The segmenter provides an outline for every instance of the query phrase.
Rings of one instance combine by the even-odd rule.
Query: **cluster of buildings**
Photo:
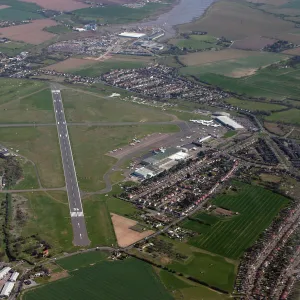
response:
[[[121,88],[154,98],[177,99],[175,98],[186,99],[197,102],[208,102],[211,104],[229,96],[227,93],[221,90],[196,84],[196,83],[180,78],[177,74],[175,69],[173,68],[162,65],[155,65],[144,68],[136,69],[129,69],[114,70],[109,73],[103,75],[102,79],[109,84]]]
[[[4,267],[0,272],[0,278],[1,282],[3,279],[5,282],[1,289],[0,298],[8,298],[13,290],[16,282],[19,276],[19,273],[14,271],[9,267]]]
[[[97,24],[87,24],[82,27],[74,27],[73,30],[76,31],[80,32],[91,31],[97,31]]]

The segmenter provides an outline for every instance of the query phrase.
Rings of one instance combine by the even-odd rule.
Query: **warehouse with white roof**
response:
[[[9,272],[11,269],[10,267],[4,267],[0,272],[0,280],[4,278]]]
[[[119,36],[129,38],[140,38],[145,36],[145,34],[144,33],[130,32],[123,32],[119,34]]]
[[[6,297],[4,298],[8,298],[10,295],[14,287],[14,284],[16,283],[10,282],[6,282],[1,291],[0,297],[2,298]]]
[[[11,276],[9,280],[10,281],[12,282],[16,282],[17,278],[18,278],[19,274],[18,272],[14,272]]]
[[[215,119],[223,125],[228,127],[234,130],[240,130],[244,129],[244,127],[232,119],[227,116],[217,116]]]

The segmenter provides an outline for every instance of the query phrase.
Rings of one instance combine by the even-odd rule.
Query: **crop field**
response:
[[[146,107],[146,106],[123,101],[113,98],[103,97],[105,96],[91,93],[82,92],[77,90],[69,90],[65,89],[62,93],[66,117],[67,121],[72,122],[131,122],[150,122],[171,121],[172,117],[158,109]]]
[[[72,277],[67,278],[29,291],[23,295],[23,300],[58,299],[65,299],[80,300],[84,299],[95,300],[113,300],[117,299],[128,300],[137,299],[158,300],[171,300],[173,298],[164,287],[150,265],[135,259],[125,259],[127,260],[112,262],[101,262],[89,267],[81,268],[77,271],[71,273]]]
[[[31,48],[33,46],[22,42],[8,42],[6,43],[1,43],[0,46],[0,52],[1,52],[9,56],[14,56],[18,54],[23,51],[25,51]]]
[[[265,120],[275,122],[287,123],[291,124],[300,125],[300,110],[298,109],[291,109],[285,111],[273,113],[272,115],[265,117]]]
[[[74,0],[63,0],[65,1],[57,0],[50,0],[52,1],[46,0],[22,0],[20,1],[31,3],[35,3],[41,7],[45,8],[45,9],[61,11],[70,11],[84,8],[89,7],[88,5],[78,1]]]
[[[251,37],[240,40],[234,41],[234,42],[231,47],[231,48],[238,49],[247,50],[251,50],[253,51],[258,50],[258,51],[265,47],[265,46],[270,45],[276,42],[276,40],[274,39],[258,36],[251,36]]]
[[[35,20],[28,24],[25,24],[9,27],[0,28],[0,34],[4,37],[8,38],[15,41],[20,41],[31,44],[37,45],[49,40],[55,37],[56,35],[49,32],[42,30],[46,27],[57,25],[57,23],[50,19],[43,19],[41,20]],[[0,10],[0,15],[1,12],[6,10]]]
[[[98,63],[96,61],[83,59],[79,58],[74,58],[72,57],[62,61],[48,66],[44,69],[52,70],[56,70],[54,71],[61,72],[68,71],[74,69],[80,68],[84,66],[89,66],[93,64]]]
[[[170,265],[170,268],[175,270],[180,273],[187,274],[201,281],[203,281],[212,286],[228,291],[232,291],[235,278],[235,266],[231,263],[227,262],[223,257],[210,255],[205,253],[195,252],[192,259],[189,259],[186,264],[175,262]]]
[[[30,127],[8,128],[0,128],[0,143],[8,148],[12,148],[14,152],[18,149],[20,154],[31,160],[36,164],[41,181],[43,187],[60,187],[64,186],[64,180],[57,134],[56,127]]]
[[[135,137],[140,139],[144,136],[151,133],[158,132],[164,133],[167,132],[174,132],[178,131],[178,127],[173,125],[140,125],[138,126],[98,127],[94,126],[90,127],[74,126],[69,127],[69,131],[76,168],[80,188],[85,191],[96,191],[105,187],[103,179],[103,175],[111,168],[116,161],[117,160],[109,156],[105,155],[109,151],[129,144],[131,140]]]
[[[230,77],[238,78],[253,75],[258,69],[282,60],[285,59],[285,56],[280,54],[266,53],[254,53],[254,55],[250,55],[247,57],[241,57],[241,58],[225,60],[217,62],[209,63],[193,66],[184,67],[180,69],[180,73],[184,75],[191,75],[200,76],[209,73],[223,75]]]
[[[298,83],[300,76],[300,68],[279,69],[268,67],[255,72],[257,74],[243,78],[232,78],[214,74],[205,74],[200,76],[200,80],[220,87],[226,90],[232,91],[240,94],[244,94],[250,96],[271,98],[279,100],[282,100],[288,97],[296,99],[300,99],[300,88]]]
[[[281,105],[277,104],[260,102],[255,101],[240,100],[235,98],[231,98],[227,100],[226,101],[226,102],[232,105],[237,106],[241,108],[246,109],[251,111],[255,111],[256,110],[269,112],[272,111],[281,110],[286,108],[286,106]]]
[[[43,16],[36,11],[42,8],[33,3],[25,3],[21,1],[15,0],[0,0],[1,9],[0,12],[0,19],[4,21],[18,21],[29,20],[42,19],[45,17]]]
[[[288,33],[294,29],[294,24],[290,22],[285,21],[270,14],[266,14],[259,10],[251,8],[246,2],[234,1],[221,1],[213,4],[202,18],[188,24],[179,25],[179,32],[187,32],[191,30],[199,30],[206,31],[210,34],[217,37],[225,36],[227,38],[231,40],[239,40],[244,38],[258,35],[266,37],[276,38],[276,36],[281,34],[288,35]]]
[[[51,245],[50,253],[59,253],[63,251],[70,251],[74,249],[72,244],[73,234],[71,224],[66,192],[30,192],[19,194],[29,200],[27,209],[30,216],[31,217],[27,219],[25,224],[22,228],[21,234],[25,236],[29,236],[33,234],[37,234]]]
[[[62,34],[70,32],[72,32],[72,31],[69,27],[62,25],[56,25],[52,26],[43,28],[48,32],[55,34]]]
[[[103,198],[99,195],[86,198],[83,202],[83,208],[85,213],[86,219],[86,224],[89,237],[91,241],[91,246],[109,246],[116,245],[116,240],[114,230],[112,224],[111,218],[108,210],[107,203],[106,199],[101,199]]]
[[[0,104],[0,123],[41,123],[54,122],[54,114],[53,110],[51,94],[50,89],[44,89],[39,91],[29,94],[29,96],[23,96],[2,104]]]
[[[211,203],[215,205],[239,213],[231,217],[220,217],[218,222],[212,225],[197,222],[199,235],[190,239],[189,242],[192,245],[229,258],[238,259],[248,247],[252,245],[262,231],[269,226],[272,220],[277,214],[283,206],[287,204],[288,200],[284,197],[259,187],[236,182],[235,185],[238,189],[237,194],[227,194],[216,197]],[[184,226],[190,228],[189,223]],[[195,224],[193,224],[193,229]]]
[[[169,41],[169,43],[175,45],[180,48],[186,48],[194,50],[203,50],[212,48],[217,49],[222,48],[215,43],[217,43],[217,39],[215,37],[206,35],[192,35],[187,39],[174,39]]]

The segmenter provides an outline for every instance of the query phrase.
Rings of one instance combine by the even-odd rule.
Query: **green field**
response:
[[[20,233],[24,236],[29,236],[33,234],[37,234],[51,245],[51,254],[74,250],[72,243],[73,233],[71,225],[69,209],[66,192],[33,192],[35,193],[28,192],[20,194],[28,200],[28,213],[30,217],[22,228]]]
[[[215,62],[192,66],[184,67],[180,69],[180,73],[184,75],[192,75],[200,77],[211,73],[231,77],[240,77],[247,76],[248,72],[249,71],[253,72],[253,70],[269,65],[282,60],[286,57],[282,54],[266,53],[255,53],[255,55],[246,57]]]
[[[45,31],[55,34],[61,34],[65,33],[72,32],[72,30],[66,26],[62,25],[54,25],[56,26],[52,26],[44,28]]]
[[[25,51],[32,47],[32,45],[20,42],[9,42],[5,43],[1,43],[0,46],[0,52],[1,52],[11,57],[16,55],[23,51]]]
[[[125,61],[105,61],[98,64],[89,65],[89,66],[83,68],[70,70],[70,73],[72,73],[76,75],[92,77],[97,77],[103,74],[111,71],[117,69],[130,69],[141,68],[147,66],[147,62],[148,61],[140,59],[142,60],[130,61],[131,60]]]
[[[88,267],[81,268],[77,271],[71,272],[71,277],[52,283],[46,285],[29,291],[23,295],[23,300],[58,299],[65,299],[80,300],[84,299],[93,300],[114,300],[118,299],[127,300],[139,299],[156,300],[171,300],[173,298],[164,287],[150,265],[144,263],[138,260],[132,259],[127,259],[123,261],[110,262],[104,261]]]
[[[267,112],[272,111],[281,110],[286,108],[286,106],[280,105],[279,104],[267,103],[255,101],[240,100],[235,98],[231,98],[227,100],[226,101],[226,102],[234,106],[235,106],[252,111],[265,111]]]
[[[32,189],[39,188],[36,172],[34,165],[30,162],[29,161],[25,162],[21,161],[21,165],[23,170],[23,176],[24,178],[22,180],[12,187],[12,189]]]
[[[150,16],[151,16],[159,11],[166,9],[172,1],[168,0],[163,3],[149,3],[141,8],[129,8],[124,6],[116,5],[111,5],[103,7],[93,8],[86,8],[74,11],[74,15],[81,20],[90,21],[95,21],[98,23],[121,24],[139,21]]]
[[[144,105],[135,104],[111,98],[106,97],[102,94],[99,95],[86,92],[82,92],[78,90],[65,89],[62,93],[66,117],[67,121],[72,122],[150,122],[168,121],[172,120],[172,117],[157,109],[148,107]]]
[[[76,168],[80,188],[85,191],[95,191],[103,189],[105,187],[103,179],[103,175],[111,168],[116,161],[116,159],[105,154],[112,150],[128,145],[134,137],[141,138],[148,134],[158,132],[162,133],[171,132],[176,132],[179,130],[177,126],[173,125],[140,125],[136,126],[117,126],[105,127],[89,126],[85,127],[81,126],[70,126],[69,131]]]
[[[64,186],[64,180],[59,147],[56,126],[50,127],[27,127],[5,128],[0,128],[0,143],[8,148],[13,148],[13,151],[19,150],[18,154],[22,155],[31,160],[36,164],[41,181],[43,187],[60,187]]]
[[[218,222],[212,225],[205,224],[195,221],[198,228],[199,235],[190,239],[189,244],[226,257],[236,259],[240,257],[246,249],[252,245],[262,231],[269,226],[272,220],[280,210],[284,206],[288,203],[287,199],[270,191],[257,186],[253,186],[237,182],[233,184],[238,188],[238,192],[234,194],[230,193],[218,196],[211,203],[234,212],[238,212],[238,215],[224,218],[220,217]],[[191,223],[183,224],[184,227],[194,230],[195,224],[191,227]]]
[[[189,275],[212,286],[228,291],[232,291],[234,283],[235,277],[235,266],[231,263],[227,262],[223,257],[210,255],[205,253],[194,252],[191,260],[190,258],[187,263],[183,264],[184,263],[175,262],[170,265],[170,268],[184,274]]]
[[[169,42],[173,44],[180,48],[186,48],[192,50],[206,50],[214,48],[215,49],[221,49],[222,47],[217,45],[217,38],[207,35],[190,35],[188,39],[175,39]]]
[[[88,234],[91,241],[91,246],[111,246],[116,244],[116,241],[113,227],[110,215],[108,209],[106,199],[104,199],[100,196],[94,196],[87,198],[83,201],[83,208],[85,213],[86,223]]]
[[[230,130],[226,132],[223,136],[225,138],[229,138],[235,135],[236,133],[237,135],[237,132],[233,130]]]
[[[41,9],[42,8],[37,5],[33,3],[29,3],[15,0],[0,0],[0,5],[7,5],[11,7],[9,8],[1,9],[0,12],[0,19],[3,21],[19,21],[35,19],[41,19],[45,17],[43,16],[36,11]]]
[[[273,113],[272,115],[266,117],[265,119],[268,121],[278,122],[291,124],[300,125],[300,110],[298,109],[290,109],[288,110],[287,110],[280,112]]]
[[[73,255],[69,257],[63,258],[56,261],[56,263],[64,269],[69,271],[73,271],[79,268],[87,267],[93,264],[104,261],[108,256],[105,252],[97,251],[92,251],[90,252]]]

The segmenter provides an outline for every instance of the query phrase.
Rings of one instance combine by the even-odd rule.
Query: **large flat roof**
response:
[[[215,118],[220,121],[222,123],[231,127],[235,129],[243,129],[244,127],[232,119],[226,116],[219,116]]]
[[[145,34],[144,33],[130,32],[123,32],[118,35],[124,37],[139,38],[145,36]]]

